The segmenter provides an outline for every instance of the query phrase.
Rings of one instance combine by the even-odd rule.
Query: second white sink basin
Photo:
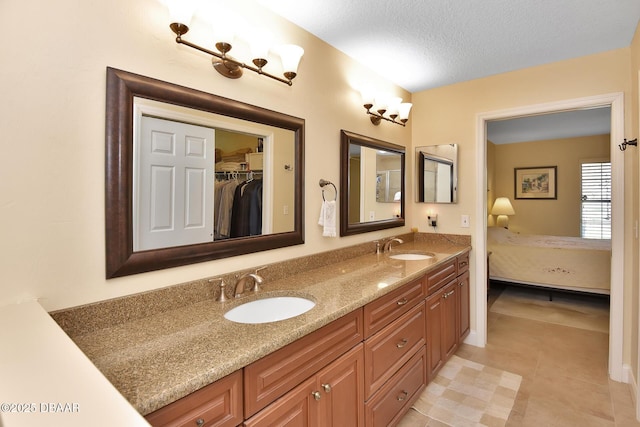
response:
[[[430,259],[434,257],[434,255],[429,254],[407,253],[399,253],[401,254],[396,254],[390,255],[391,260],[392,259],[403,260],[425,260]]]
[[[223,317],[236,323],[255,324],[274,322],[295,317],[304,313],[310,310],[315,306],[315,302],[305,298],[284,296],[285,297],[273,297],[256,300],[242,304],[226,312]]]

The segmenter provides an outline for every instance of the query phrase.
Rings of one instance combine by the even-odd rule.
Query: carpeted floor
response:
[[[440,371],[436,377],[427,387],[406,416],[399,425],[403,427],[423,425],[439,425],[459,427],[476,426],[487,426],[491,427],[504,426],[512,409],[522,378],[521,376],[473,362],[454,355]]]
[[[558,293],[553,293],[553,300],[549,302],[549,292],[532,288],[507,286],[498,298],[491,306],[490,311],[496,313],[583,329],[608,333],[609,329],[609,302],[607,298],[576,294]]]

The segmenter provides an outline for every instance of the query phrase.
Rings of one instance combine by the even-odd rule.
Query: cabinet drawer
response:
[[[438,269],[426,274],[426,283],[427,287],[426,294],[429,295],[436,291],[449,282],[457,276],[457,260],[453,259],[440,267]]]
[[[364,308],[365,337],[367,338],[379,331],[393,321],[399,316],[405,313],[422,300],[424,299],[423,279],[419,279],[411,282],[368,304]]]
[[[463,254],[457,257],[457,274],[458,276],[468,271],[469,269],[469,253],[468,251]]]
[[[153,426],[194,426],[199,425],[206,426],[236,426],[242,422],[242,371],[240,370],[209,385],[197,391],[146,416],[147,421]],[[198,424],[198,420],[202,420],[204,423]]]
[[[373,427],[395,425],[406,412],[417,398],[426,385],[426,356],[425,347],[424,347],[409,360],[391,380],[384,384],[384,386],[366,403],[365,416],[366,425]]]
[[[407,362],[416,351],[425,345],[425,326],[426,322],[424,301],[402,316],[369,339],[365,341],[365,394],[367,399],[402,366]]]
[[[362,310],[356,310],[339,319],[253,363],[244,368],[244,374],[245,418],[248,418],[314,374],[344,353],[363,340],[363,323]]]

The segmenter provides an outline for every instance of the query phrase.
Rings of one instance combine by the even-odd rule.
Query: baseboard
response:
[[[635,377],[630,365],[626,364],[623,364],[623,379],[625,383],[629,384],[630,390],[634,405],[636,409],[636,419],[640,421],[640,408],[638,405],[638,387],[637,380]]]
[[[471,330],[470,332],[464,340],[463,342],[466,344],[472,345],[478,347],[484,347],[484,344],[479,343],[478,340],[478,335],[476,331],[475,330]]]

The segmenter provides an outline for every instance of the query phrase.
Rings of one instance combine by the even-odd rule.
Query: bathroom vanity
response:
[[[454,243],[450,240],[412,241],[405,238],[406,243],[393,247],[392,252],[433,253],[433,257],[423,260],[398,260],[371,250],[347,259],[344,254],[336,254],[336,259],[324,265],[274,280],[266,279],[259,293],[221,303],[211,298],[137,319],[75,332],[67,320],[96,312],[99,308],[94,306],[54,315],[70,336],[112,383],[152,425],[165,425],[268,426],[284,419],[298,419],[309,425],[319,425],[320,421],[333,420],[333,425],[377,426],[394,424],[410,407],[424,387],[469,332],[469,242]],[[244,324],[232,322],[222,317],[225,312],[247,300],[279,295],[300,296],[315,301],[315,308],[294,318],[266,324]]]

